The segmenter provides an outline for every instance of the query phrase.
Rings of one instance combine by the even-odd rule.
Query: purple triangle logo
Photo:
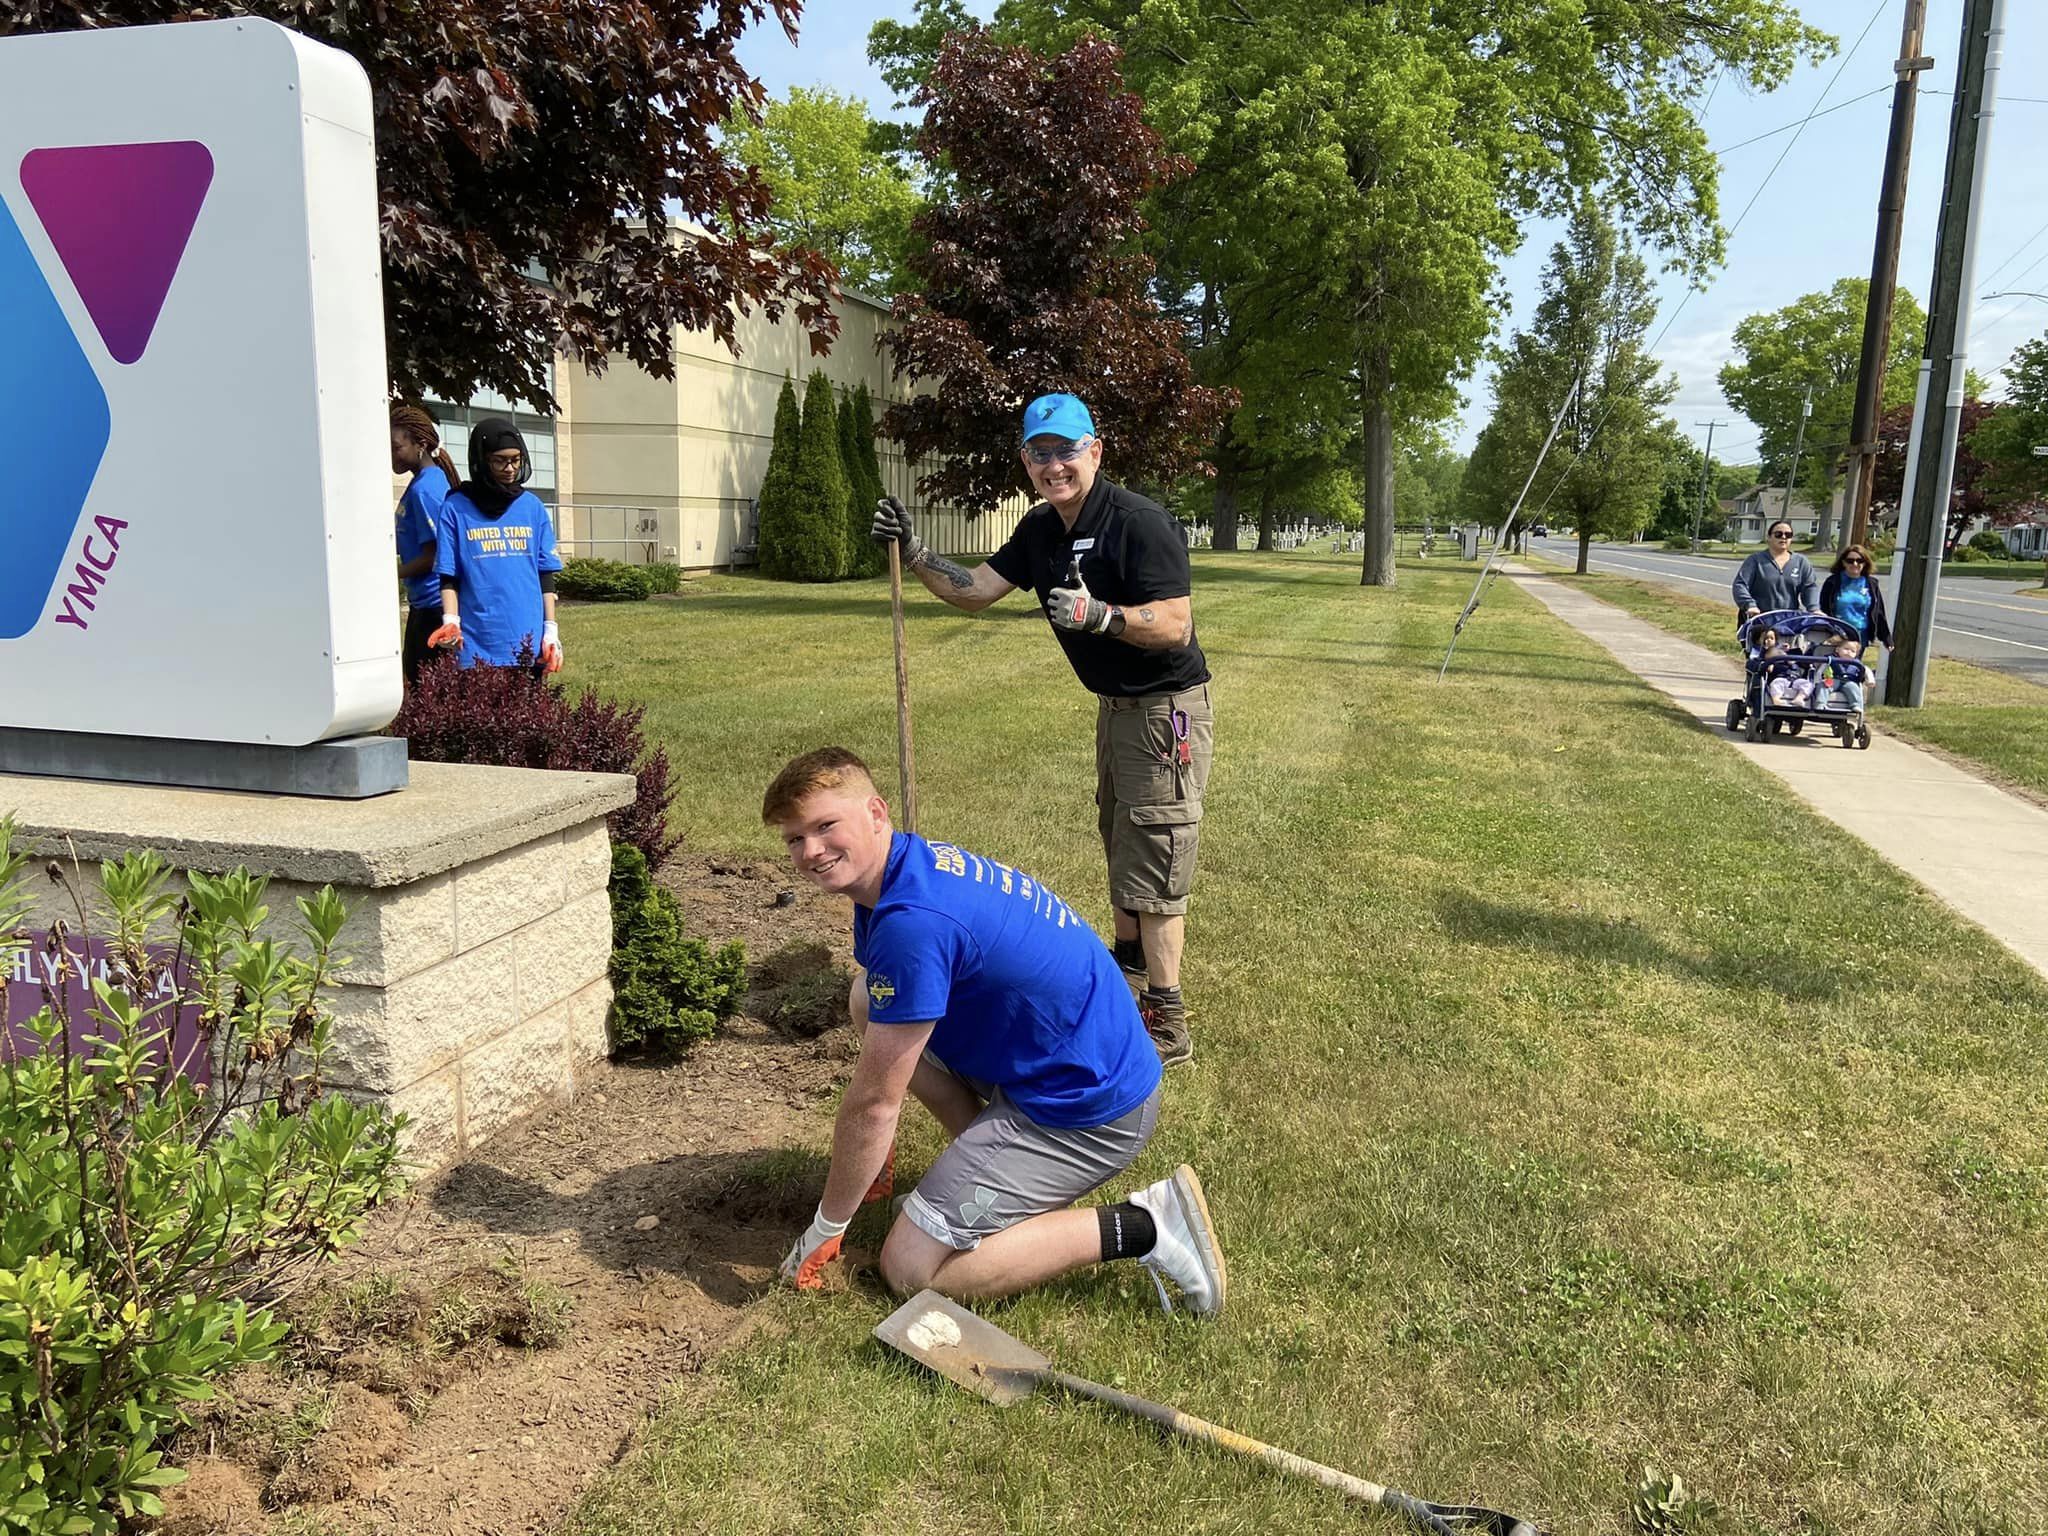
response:
[[[34,149],[23,158],[20,182],[111,355],[122,364],[134,364],[145,352],[213,177],[213,157],[203,144],[193,141],[164,142]]]

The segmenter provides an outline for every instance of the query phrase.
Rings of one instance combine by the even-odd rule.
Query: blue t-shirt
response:
[[[1867,642],[1871,635],[1870,618],[1872,603],[1868,576],[1844,577],[1839,582],[1833,595],[1833,611],[1832,616],[1854,627]]]
[[[455,653],[463,666],[516,666],[522,646],[528,646],[537,660],[543,635],[544,609],[538,573],[562,569],[551,518],[546,506],[530,492],[522,492],[498,519],[487,519],[463,491],[448,494],[441,508],[436,566],[437,575],[456,579],[463,644]]]
[[[438,538],[438,523],[442,505],[451,491],[446,475],[439,466],[431,463],[414,473],[399,503],[396,514],[397,557],[402,565],[415,559]],[[431,568],[422,575],[404,579],[408,602],[414,608],[431,608],[441,604],[440,576]]]
[[[1072,1128],[1105,1125],[1141,1105],[1161,1081],[1161,1066],[1119,968],[1100,939],[1063,901],[1030,876],[956,847],[896,832],[875,908],[854,907],[854,955],[866,972],[870,1021],[881,1025],[937,1021],[927,1048],[957,1074],[1000,1086],[1028,1118],[1047,1127]]]

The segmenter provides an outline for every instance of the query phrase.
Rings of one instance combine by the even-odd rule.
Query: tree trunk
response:
[[[1275,491],[1270,473],[1262,484],[1260,489],[1258,531],[1256,548],[1260,551],[1273,551],[1275,547],[1275,525],[1277,514]]]
[[[1584,575],[1589,573],[1589,555],[1591,539],[1590,532],[1582,528],[1578,531],[1578,548],[1576,573]]]
[[[1232,439],[1230,423],[1226,421],[1218,440],[1213,463],[1217,471],[1214,483],[1211,548],[1217,550],[1238,551],[1239,493],[1242,465]]]
[[[1391,587],[1396,583],[1394,551],[1394,452],[1391,413],[1391,348],[1381,345],[1362,359],[1362,417],[1364,448],[1364,546],[1361,585]]]

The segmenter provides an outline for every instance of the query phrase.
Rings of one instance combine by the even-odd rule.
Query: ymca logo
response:
[[[0,624],[0,639],[18,639],[35,628],[72,561],[56,622],[87,629],[128,525],[119,507],[99,517],[73,556],[78,523],[110,438],[110,408],[100,379],[4,199],[0,199],[0,414],[0,449],[13,484],[0,498]],[[213,156],[200,142],[172,142],[37,148],[22,158],[18,181],[109,358],[123,366],[137,363],[147,349],[213,177]]]

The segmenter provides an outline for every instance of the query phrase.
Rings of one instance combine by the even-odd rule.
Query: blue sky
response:
[[[1705,436],[1695,423],[1718,418],[1714,456],[1738,461],[1755,456],[1755,429],[1727,406],[1715,381],[1739,319],[1869,271],[1892,81],[1905,0],[1805,0],[1800,14],[1840,39],[1840,51],[1816,67],[1802,67],[1776,93],[1753,97],[1726,80],[1716,88],[1705,117],[1710,145],[1727,146],[1794,123],[1821,108],[1799,133],[1781,132],[1724,154],[1721,202],[1724,227],[1742,216],[1719,274],[1672,316],[1685,291],[1681,280],[1667,277],[1654,335],[1671,322],[1656,350],[1680,380],[1673,415],[1691,436]],[[2000,102],[1990,137],[1985,203],[1979,226],[1976,292],[2033,289],[2048,295],[2048,159],[2037,148],[2048,136],[2048,8],[2033,0],[2007,0]],[[774,95],[796,85],[827,84],[885,111],[891,96],[865,56],[866,33],[876,18],[910,14],[910,0],[810,0],[799,47],[791,48],[777,27],[758,28],[743,44],[742,56]],[[1962,0],[1929,0],[1925,48],[1937,62],[1922,75],[1900,266],[1900,281],[1926,302],[1951,107]],[[2010,297],[1978,302],[1972,320],[1971,366],[1988,375],[2003,365],[2015,345],[2048,330],[2048,300]],[[1504,271],[1512,306],[1506,325],[1526,320],[1534,308],[1541,269],[1559,232],[1549,224],[1531,223],[1522,249]],[[1458,442],[1467,447],[1486,419],[1491,400],[1483,374],[1468,383]]]

